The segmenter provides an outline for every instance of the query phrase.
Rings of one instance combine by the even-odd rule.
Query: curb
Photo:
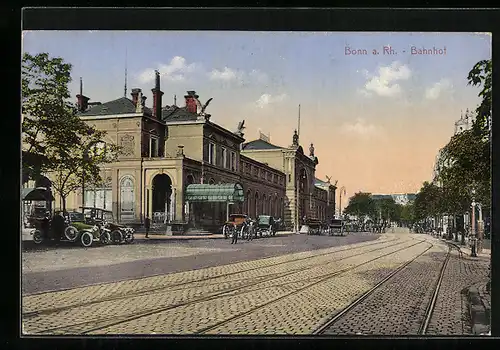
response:
[[[491,332],[490,327],[490,318],[491,308],[484,305],[484,300],[481,296],[480,290],[484,283],[478,283],[468,288],[467,293],[467,298],[469,302],[469,313],[472,325],[472,331],[474,335],[487,334],[485,333]]]
[[[165,237],[165,235],[152,235],[150,234],[149,238],[135,238],[134,242],[152,242],[150,241],[159,242],[165,242],[176,241],[174,242],[182,241],[205,240],[222,240],[226,239],[228,240],[231,238],[226,238],[217,234],[201,234],[197,236],[189,236],[189,238],[185,238],[181,235],[175,236],[168,236],[173,238],[167,238],[153,237],[156,236],[161,236]],[[279,234],[273,237],[284,237],[294,235],[294,233],[287,233],[285,234]],[[262,237],[257,239],[267,238],[271,238],[269,237]]]

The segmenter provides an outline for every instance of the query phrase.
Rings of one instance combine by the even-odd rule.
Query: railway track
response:
[[[355,300],[349,305],[315,330],[312,334],[319,335],[324,334],[338,322],[348,315],[350,311],[367,299],[372,294],[380,289],[383,285],[402,271],[408,266],[426,253],[436,245],[429,243],[431,245],[423,252],[401,266]],[[447,254],[441,266],[440,272],[436,281],[432,295],[432,296],[426,308],[425,314],[418,331],[418,335],[425,335],[431,321],[444,274],[453,249],[452,245],[448,243],[448,249]],[[461,257],[462,253],[460,249],[458,248]]]
[[[129,292],[122,294],[93,299],[88,301],[58,307],[41,309],[22,313],[22,317],[26,319],[34,317],[63,311],[67,310],[96,304],[108,301],[116,301],[121,299],[125,299],[137,296],[143,296],[151,294],[160,293],[166,290],[172,291],[184,288],[190,288],[191,285],[212,280],[216,283],[216,280],[240,274],[246,273],[271,267],[283,266],[287,264],[293,264],[301,261],[310,260],[343,252],[360,249],[368,247],[401,241],[401,238],[397,238],[363,245],[363,246],[352,247],[332,252],[322,253],[290,260],[274,264],[268,267],[261,267],[251,268],[203,278],[191,281],[176,283]],[[352,255],[331,260],[331,263],[347,258],[353,257],[379,250],[387,247],[382,247]],[[287,273],[283,274],[280,277],[295,273],[298,270],[292,270]],[[267,276],[277,278],[278,273]],[[313,268],[320,265],[314,265],[308,268]],[[50,294],[45,292],[39,294]]]
[[[41,334],[48,333],[67,334],[69,329],[79,330],[75,334],[86,334],[98,331],[109,327],[136,320],[145,317],[157,314],[177,308],[213,300],[234,293],[238,294],[251,287],[280,278],[285,276],[304,272],[304,267],[294,271],[276,274],[245,285],[227,289],[210,295],[192,300],[188,300],[177,304],[164,306],[155,308],[141,312],[114,317],[96,319],[84,322],[74,323],[69,326],[52,327],[37,333]],[[352,255],[351,257],[362,255],[375,251],[394,247],[402,244],[406,244],[406,246],[374,258],[359,264],[317,277],[315,277],[316,281],[310,281],[306,286],[261,305],[249,311],[252,312],[273,303],[283,299],[292,294],[308,288],[321,282],[336,276],[350,271],[358,267],[409,248],[425,242],[414,238],[417,242],[410,245],[408,241],[378,248]],[[218,323],[200,331],[201,334],[224,323],[230,322],[235,318],[244,316],[247,312]],[[306,268],[311,269],[318,267],[317,265]],[[339,260],[331,260],[330,264]],[[344,257],[340,259],[345,259],[349,257]],[[322,262],[321,266],[325,265]]]

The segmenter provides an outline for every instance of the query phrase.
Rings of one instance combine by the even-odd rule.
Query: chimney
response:
[[[153,97],[153,117],[156,117],[157,119],[161,119],[162,99],[163,92],[160,89],[160,74],[158,70],[155,70],[155,88],[152,89]]]
[[[199,96],[197,95],[195,91],[187,91],[187,95],[184,96],[186,105],[188,111],[192,113],[197,113],[197,100]]]
[[[80,92],[77,96],[76,94],[77,100],[77,106],[79,111],[82,112],[86,111],[88,108],[88,102],[90,98],[87,97],[83,95],[83,82],[81,76],[80,78]]]
[[[133,103],[136,107],[139,96],[139,94],[143,91],[139,88],[133,88],[131,94]]]

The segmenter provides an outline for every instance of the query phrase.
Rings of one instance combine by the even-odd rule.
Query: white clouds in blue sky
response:
[[[399,96],[402,92],[402,88],[399,82],[407,80],[411,77],[412,73],[408,65],[395,61],[387,66],[380,66],[377,72],[371,73],[364,71],[367,80],[364,86],[358,91],[367,96],[372,96],[372,94],[385,97],[394,97]]]

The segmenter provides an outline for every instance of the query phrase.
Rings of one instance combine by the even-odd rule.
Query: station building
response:
[[[211,121],[195,91],[187,91],[184,106],[163,106],[159,73],[157,71],[153,91],[153,108],[147,107],[141,89],[132,89],[131,98],[123,97],[104,103],[93,103],[81,92],[77,97],[80,118],[100,130],[106,131],[105,143],[112,143],[121,146],[121,152],[117,161],[106,165],[101,169],[103,181],[101,185],[72,193],[67,199],[66,208],[78,210],[82,205],[112,210],[117,221],[125,223],[142,223],[147,215],[155,223],[185,222],[191,230],[211,230],[221,225],[230,213],[244,213],[254,218],[260,215],[269,215],[284,219],[287,226],[292,229],[304,217],[326,220],[334,216],[335,200],[335,185],[314,178],[318,161],[311,143],[309,156],[304,153],[296,132],[292,138],[292,144],[287,147],[276,146],[263,139],[246,142],[241,128],[231,131]],[[54,192],[55,202],[51,205],[56,208],[61,206],[60,198]]]

